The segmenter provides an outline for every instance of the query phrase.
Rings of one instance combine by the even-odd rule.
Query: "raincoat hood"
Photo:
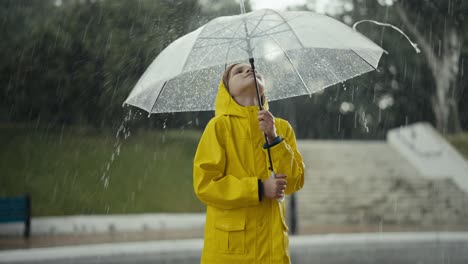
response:
[[[232,116],[236,116],[247,117],[248,115],[248,111],[250,108],[254,108],[258,109],[258,106],[242,106],[237,103],[232,97],[225,86],[222,79],[218,87],[218,91],[215,103],[215,116],[228,115]],[[269,108],[267,100],[266,99],[263,106],[265,110],[268,110]]]

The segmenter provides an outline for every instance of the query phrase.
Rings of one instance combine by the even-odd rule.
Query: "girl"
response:
[[[287,121],[273,116],[268,110],[268,103],[264,100],[263,110],[259,111],[253,72],[249,64],[232,64],[227,68],[219,85],[215,106],[215,117],[210,120],[200,140],[194,159],[193,181],[195,194],[207,207],[204,242],[201,263],[250,263],[290,263],[288,244],[288,228],[285,222],[285,207],[282,198],[301,189],[304,183],[304,167],[300,153],[297,151],[294,131]],[[267,149],[269,147],[277,177],[269,177]],[[264,79],[256,73],[261,98],[264,99]],[[266,134],[268,143],[264,143]]]

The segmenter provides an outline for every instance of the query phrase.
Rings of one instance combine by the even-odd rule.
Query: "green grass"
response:
[[[33,216],[89,214],[110,214],[172,212],[204,212],[204,205],[194,196],[192,184],[192,160],[201,132],[188,130],[158,131],[134,131],[127,140],[122,140],[120,155],[117,155],[115,131],[99,131],[88,129],[70,128],[49,130],[42,128],[11,126],[12,127],[1,126],[0,131],[0,196],[15,196],[30,192],[32,199]],[[468,160],[468,132],[447,137],[449,141]],[[109,184],[107,188],[101,179],[105,172],[109,179]],[[107,165],[111,160],[112,154],[115,154],[114,161],[110,163],[110,169],[106,170]]]
[[[31,193],[33,216],[88,214],[107,214],[170,212],[201,212],[205,207],[198,201],[193,192],[192,181],[192,160],[201,132],[186,130],[164,131],[141,131],[133,133],[127,140],[122,140],[119,156],[115,147],[116,139],[112,132],[103,132],[86,129],[73,129],[69,128],[52,130],[11,127],[1,127],[0,132],[0,172],[0,196],[12,196]],[[109,184],[106,188],[102,178],[114,152],[115,157],[108,170]]]
[[[468,159],[468,133],[459,133],[459,134],[448,136],[447,138],[450,143],[464,156],[467,161]]]

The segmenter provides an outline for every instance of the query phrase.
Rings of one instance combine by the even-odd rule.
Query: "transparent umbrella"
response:
[[[384,50],[362,35],[340,22],[326,16],[304,11],[283,12],[267,9],[246,13],[241,2],[241,15],[222,17],[212,20],[205,25],[171,43],[152,63],[138,82],[124,103],[138,107],[150,113],[156,113],[213,110],[218,86],[223,72],[229,63],[249,61],[252,68],[259,68],[265,79],[265,92],[269,101],[303,95],[309,95],[319,90],[375,69]],[[275,177],[270,151],[268,150],[270,176]],[[257,86],[257,95],[260,103],[260,98]],[[264,134],[266,143],[268,138]]]
[[[319,90],[375,69],[384,50],[361,34],[342,23],[327,16],[305,11],[281,12],[265,9],[239,15],[216,18],[194,31],[178,39],[165,48],[152,63],[137,83],[124,103],[138,107],[150,113],[157,113],[213,110],[218,86],[222,74],[227,64],[239,62],[255,61],[255,66],[265,77],[265,92],[269,101],[303,95],[310,95]]]

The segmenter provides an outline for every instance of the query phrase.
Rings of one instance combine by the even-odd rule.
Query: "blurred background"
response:
[[[165,224],[154,225],[154,220],[181,219],[176,215],[202,216],[205,208],[195,197],[192,187],[192,161],[199,137],[214,112],[204,112],[150,115],[133,107],[122,107],[123,102],[147,67],[166,46],[179,37],[196,29],[217,16],[240,14],[239,1],[189,0],[0,0],[0,28],[3,35],[0,47],[0,198],[13,197],[30,194],[32,217],[31,237],[22,239],[22,225],[1,224],[0,249],[180,238],[202,238],[203,217],[196,218],[193,230],[176,226],[169,233],[164,231]],[[468,2],[463,0],[308,0],[274,1],[246,0],[247,11],[263,8],[313,11],[331,16],[350,26],[359,20],[370,19],[395,25],[408,34],[421,50],[419,55],[402,35],[393,30],[368,23],[359,25],[358,30],[389,53],[381,58],[379,69],[307,97],[299,97],[270,103],[271,113],[290,121],[296,132],[299,148],[304,155],[307,168],[305,188],[292,199],[288,197],[290,224],[298,235],[336,233],[431,231],[468,231],[468,190],[459,177],[467,179],[468,135],[467,68],[464,64],[468,57]],[[91,220],[101,216],[137,217],[142,214],[150,217],[133,229],[109,220]],[[428,178],[422,169],[428,164],[443,167],[460,166],[461,173],[442,172]],[[461,158],[456,165],[438,161],[437,153],[448,148]],[[416,162],[404,147],[424,149]],[[398,131],[399,135],[408,135],[409,140],[392,140],[389,131]],[[59,225],[71,219],[69,231]],[[418,142],[416,134],[423,138],[430,138]]]

